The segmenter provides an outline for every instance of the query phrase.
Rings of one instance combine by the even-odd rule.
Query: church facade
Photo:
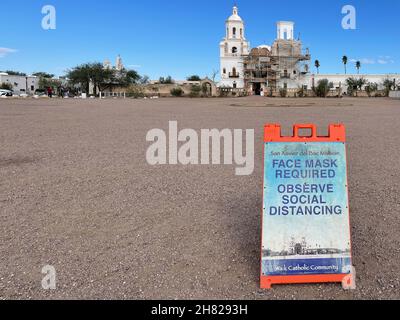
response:
[[[347,90],[346,79],[350,77],[363,77],[369,82],[375,82],[381,86],[384,79],[394,80],[396,83],[400,83],[400,74],[361,75],[343,74],[333,74],[315,75],[310,72],[311,55],[308,48],[303,48],[301,40],[295,38],[294,22],[288,21],[277,21],[276,39],[271,46],[266,44],[251,49],[249,41],[245,38],[245,23],[239,15],[238,8],[234,5],[232,14],[225,22],[225,36],[220,43],[220,71],[221,79],[218,85],[221,88],[228,88],[244,90],[249,94],[258,95],[266,95],[272,92],[278,92],[282,89],[295,91],[301,89],[309,90],[322,79],[327,79],[333,83],[333,88],[345,94]]]

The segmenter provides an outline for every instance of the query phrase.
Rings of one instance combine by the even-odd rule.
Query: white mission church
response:
[[[250,94],[260,95],[270,89],[277,90],[283,88],[287,89],[310,88],[321,79],[327,79],[334,84],[334,88],[341,88],[346,94],[346,79],[350,77],[363,77],[369,82],[375,82],[380,84],[387,78],[400,83],[400,74],[311,74],[310,69],[311,56],[308,49],[303,49],[301,39],[295,39],[294,32],[294,22],[288,21],[278,21],[277,26],[277,37],[272,45],[261,45],[252,49],[245,35],[245,23],[239,15],[238,7],[234,5],[232,14],[225,22],[225,36],[220,43],[220,72],[221,78],[218,87],[226,87],[246,90]]]

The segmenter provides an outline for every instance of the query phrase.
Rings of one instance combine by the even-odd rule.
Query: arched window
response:
[[[236,76],[236,69],[234,66],[232,69],[232,75],[235,76]]]
[[[232,29],[233,33],[233,36],[236,36],[236,27],[233,27],[233,31]]]
[[[226,74],[226,68],[223,68],[223,74]]]
[[[232,47],[232,53],[234,54],[238,52],[238,51],[237,47]]]

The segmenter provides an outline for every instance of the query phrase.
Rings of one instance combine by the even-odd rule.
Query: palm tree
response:
[[[356,63],[356,67],[358,71],[358,75],[360,73],[361,63],[362,62],[358,61]]]
[[[316,60],[315,62],[315,66],[317,69],[317,73],[319,74],[320,63],[319,60]]]
[[[344,65],[345,69],[345,74],[347,74],[347,69],[348,57],[347,56],[343,56],[342,61]]]

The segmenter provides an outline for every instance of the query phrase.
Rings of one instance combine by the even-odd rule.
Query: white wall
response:
[[[14,93],[19,94],[25,93],[30,94],[34,94],[35,90],[39,88],[39,80],[37,77],[33,76],[18,76],[14,75],[0,74],[0,83],[8,83],[12,85]]]
[[[400,91],[390,91],[389,96],[391,98],[400,99]]]
[[[333,82],[335,88],[342,87],[343,93],[347,93],[346,79],[351,77],[356,78],[364,77],[368,82],[374,82],[378,84],[380,90],[384,89],[382,85],[383,81],[388,78],[392,80],[396,78],[396,84],[400,84],[400,74],[346,74],[348,75],[342,74],[314,74],[310,75],[308,80],[305,84],[308,88],[312,88],[314,82],[317,86],[318,81],[323,79],[327,79],[331,82]]]
[[[236,82],[237,89],[238,88],[244,88],[244,71],[243,58],[241,57],[222,57],[221,60],[221,80],[219,84],[219,86],[226,86],[233,87],[234,82]],[[233,70],[233,68],[236,68],[236,73],[239,74],[239,78],[230,78],[229,75]],[[226,71],[226,73],[224,73],[224,68]]]

